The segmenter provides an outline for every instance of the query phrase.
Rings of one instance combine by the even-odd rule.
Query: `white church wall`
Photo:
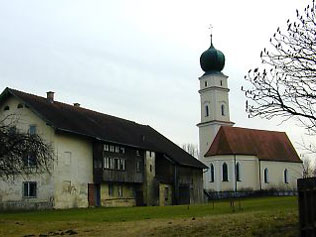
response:
[[[275,188],[281,190],[296,190],[297,180],[297,179],[302,177],[303,172],[303,168],[302,163],[283,162],[267,161],[261,161],[261,173],[262,185],[262,189],[268,189]],[[264,179],[264,170],[268,168],[268,175],[267,182],[268,180],[267,184]],[[284,170],[287,169],[288,173],[288,183],[285,183],[284,174]]]
[[[236,155],[234,158],[234,155],[227,155],[223,156],[215,156],[204,158],[204,162],[209,168],[212,163],[214,166],[215,177],[214,182],[211,182],[211,173],[210,168],[204,175],[204,186],[206,190],[213,191],[232,191],[255,190],[259,190],[259,177],[258,158],[254,156],[242,156]],[[223,164],[226,163],[228,167],[228,181],[223,181]],[[239,162],[240,172],[240,181],[236,181],[235,165]]]

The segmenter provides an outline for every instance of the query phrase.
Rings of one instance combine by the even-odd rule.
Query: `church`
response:
[[[234,123],[230,119],[228,77],[222,72],[225,64],[225,57],[223,53],[215,48],[211,39],[211,44],[209,48],[203,52],[200,58],[200,64],[204,74],[199,78],[200,84],[199,95],[200,93],[201,121],[197,125],[199,129],[199,147],[200,155],[199,159],[209,168],[204,174],[204,189],[211,194],[223,194],[233,192],[272,190],[287,191],[292,191],[296,190],[296,183],[297,179],[302,177],[303,169],[302,162],[286,134],[282,132],[271,131],[234,127]]]

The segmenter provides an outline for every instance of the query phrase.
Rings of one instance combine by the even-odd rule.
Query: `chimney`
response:
[[[80,107],[80,103],[73,103],[73,106],[76,107]]]
[[[55,102],[54,101],[54,92],[52,91],[48,91],[47,94],[47,100],[51,103]]]

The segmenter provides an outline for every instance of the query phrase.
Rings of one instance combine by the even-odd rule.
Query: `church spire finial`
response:
[[[213,27],[211,23],[208,28],[210,31],[210,40],[211,46],[213,46],[212,41],[212,35]]]

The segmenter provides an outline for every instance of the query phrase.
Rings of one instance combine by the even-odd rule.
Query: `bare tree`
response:
[[[183,150],[184,150],[191,155],[196,158],[200,157],[199,156],[198,146],[194,144],[188,143],[182,145]]]
[[[50,144],[46,143],[39,135],[27,133],[17,130],[14,123],[4,123],[9,118],[6,118],[0,121],[0,178],[4,179],[13,178],[17,176],[26,176],[32,174],[38,174],[44,172],[49,172],[54,158],[53,154],[53,150]]]
[[[315,134],[316,132],[316,70],[316,31],[315,2],[313,0],[311,4],[307,6],[301,15],[297,9],[297,16],[295,21],[287,20],[287,29],[281,31],[279,27],[276,32],[270,40],[272,48],[271,50],[264,49],[260,55],[263,64],[259,67],[249,71],[245,78],[253,85],[248,88],[242,88],[250,102],[246,101],[246,107],[249,117],[263,117],[269,119],[279,116],[286,120],[293,118],[297,119],[302,126],[307,129],[309,134]]]

